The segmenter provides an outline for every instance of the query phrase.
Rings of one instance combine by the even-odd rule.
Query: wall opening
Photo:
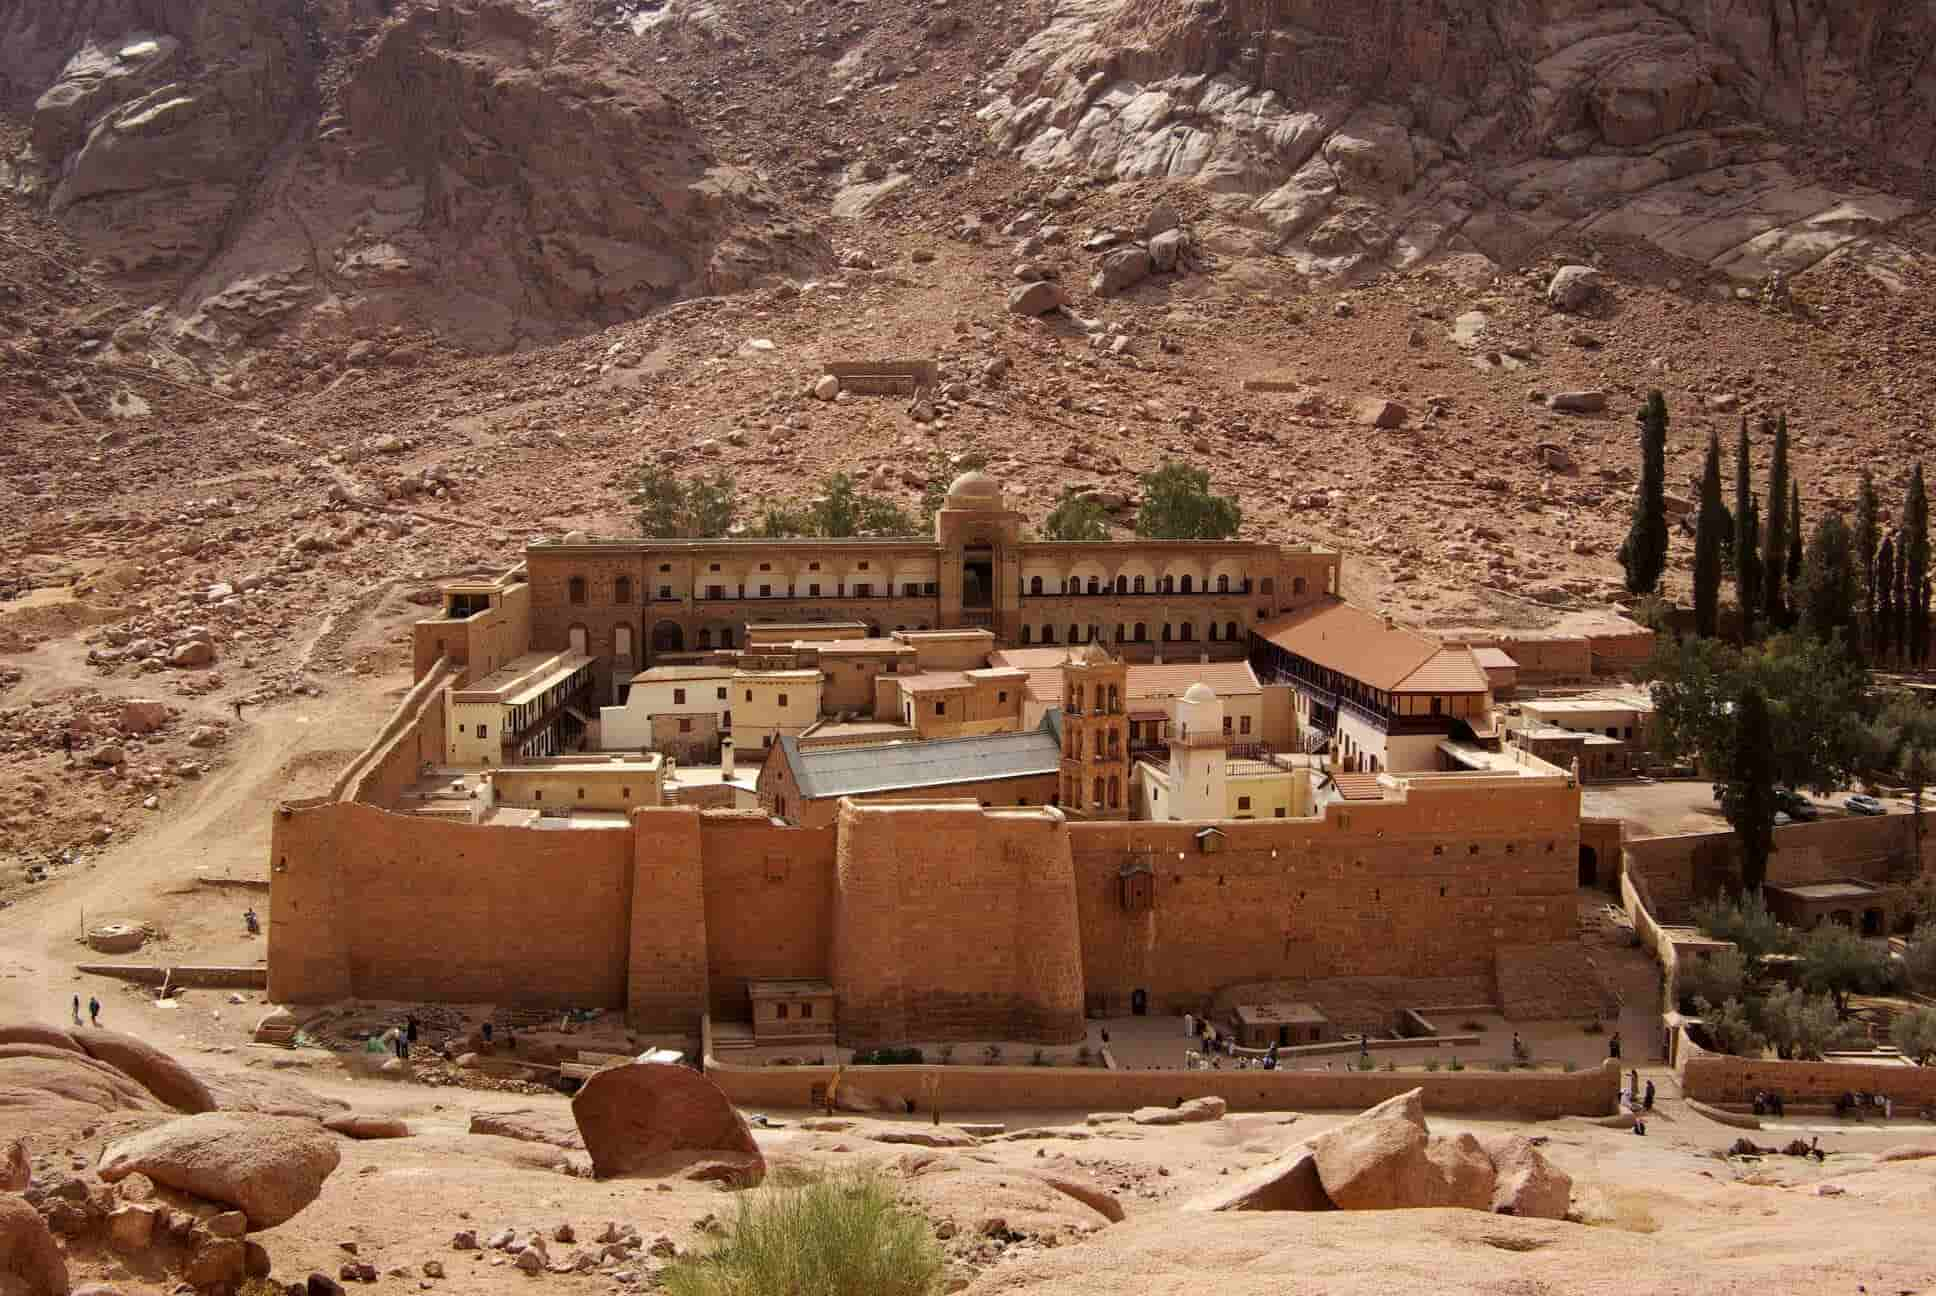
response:
[[[1579,872],[1578,877],[1579,885],[1583,887],[1595,887],[1599,885],[1596,848],[1582,844],[1579,851]]]

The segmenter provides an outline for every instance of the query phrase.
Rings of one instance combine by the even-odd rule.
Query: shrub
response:
[[[1085,1044],[1078,1048],[1076,1058],[1078,1065],[1086,1067],[1091,1064],[1092,1054],[1090,1047]]]
[[[1424,1065],[1424,1070],[1428,1072],[1437,1072],[1440,1068],[1440,1064],[1437,1059],[1429,1059]]]
[[[1455,1054],[1451,1057],[1447,1070],[1454,1072],[1464,1071],[1465,1067],[1459,1060]]]
[[[1359,1059],[1356,1065],[1358,1071],[1367,1072],[1374,1070],[1376,1065],[1373,1059],[1367,1055]]]
[[[951,1043],[939,1045],[937,1053],[940,1064],[945,1065],[951,1064],[955,1051],[955,1046]]]
[[[1508,1061],[1500,1060],[1492,1063],[1492,1070],[1498,1073],[1509,1073],[1513,1068],[1513,1063]]]
[[[1729,1000],[1717,1006],[1704,999],[1698,999],[1696,1005],[1707,1033],[1719,1051],[1743,1057],[1758,1058],[1764,1055],[1767,1045],[1765,1038],[1755,1029],[1743,1004],[1738,1000]]]
[[[662,1287],[671,1296],[844,1296],[861,1291],[873,1296],[927,1296],[938,1287],[944,1261],[926,1221],[897,1207],[891,1190],[878,1177],[844,1176],[797,1187],[768,1188],[740,1195],[737,1218],[728,1236],[702,1257],[678,1261],[663,1272]]]
[[[1388,1072],[1395,1072],[1398,1068],[1396,1062],[1392,1060],[1387,1060],[1383,1069]]]
[[[1771,915],[1758,893],[1744,898],[1730,895],[1695,905],[1693,911],[1694,923],[1709,936],[1734,943],[1749,963],[1756,963],[1770,954],[1790,952],[1795,945],[1795,933]]]
[[[1904,1056],[1921,1063],[1936,1053],[1936,1010],[1919,1006],[1906,1009],[1898,1013],[1892,1021],[1890,1031],[1891,1041]]]
[[[1570,1074],[1577,1070],[1577,1064],[1570,1060],[1563,1062],[1563,1071]]]
[[[1779,985],[1762,1000],[1747,1005],[1751,1019],[1781,1057],[1811,1061],[1821,1060],[1829,1050],[1865,1042],[1865,1034],[1860,1027],[1842,1020],[1832,997],[1826,994],[1812,995],[1803,990]]]
[[[1041,1048],[1036,1048],[1033,1052],[1031,1058],[1031,1065],[1041,1067],[1047,1065],[1047,1059],[1045,1050]]]
[[[998,1044],[989,1044],[983,1052],[988,1065],[998,1065],[1002,1059],[1003,1053],[1002,1047]]]
[[[1749,983],[1749,971],[1746,960],[1739,950],[1723,950],[1704,957],[1696,957],[1682,964],[1676,971],[1676,989],[1684,1010],[1691,1007],[1697,999],[1704,999],[1711,1003],[1724,1003],[1731,999],[1744,999]]]

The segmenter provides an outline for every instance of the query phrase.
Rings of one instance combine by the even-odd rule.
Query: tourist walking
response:
[[[1644,1110],[1651,1112],[1654,1106],[1656,1089],[1654,1081],[1648,1080],[1645,1085],[1643,1105]]]
[[[99,1018],[100,1006],[98,998],[91,996],[89,1002],[89,1009],[90,1019],[95,1027],[99,1027]]]
[[[78,994],[74,994],[72,1002],[72,1017],[74,1026],[79,1026],[83,1024],[82,1020],[80,1000]]]
[[[1622,1039],[1620,1031],[1615,1030],[1609,1040],[1609,1057],[1616,1060],[1620,1059],[1622,1055]]]

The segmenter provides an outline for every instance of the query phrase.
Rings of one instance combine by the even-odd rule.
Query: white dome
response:
[[[1217,700],[1217,696],[1213,690],[1203,682],[1200,681],[1191,685],[1183,695],[1183,701],[1195,704],[1213,703]]]
[[[563,538],[563,543],[567,545],[582,545],[588,542],[588,534],[581,530],[575,530],[566,533]]]
[[[1003,506],[1002,488],[996,479],[980,471],[970,471],[959,476],[950,484],[947,494],[947,507],[954,508],[1000,510]]]

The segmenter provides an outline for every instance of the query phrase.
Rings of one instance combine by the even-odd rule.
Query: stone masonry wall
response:
[[[1239,982],[1322,977],[1491,975],[1496,947],[1566,941],[1573,935],[1578,853],[1578,789],[1536,785],[1413,796],[1411,801],[1334,806],[1322,822],[1222,822],[1220,852],[1202,853],[1195,824],[1075,822],[1071,827],[1086,986],[1091,1005],[1121,1011],[1138,988],[1148,993],[1152,1011],[1191,1007],[1223,986]],[[1154,903],[1145,913],[1124,911],[1118,873],[1126,864],[1146,859],[1155,871]]]
[[[705,816],[701,835],[711,1011],[716,1019],[751,1020],[748,980],[774,978],[830,978],[836,833],[833,829],[778,826],[762,813],[741,812]]]
[[[436,1001],[503,1001],[540,1006],[619,1007],[625,1005],[632,894],[632,832],[622,828],[557,831],[465,825],[397,814],[354,802],[280,807],[273,825],[269,944],[270,996],[277,1002],[312,1002],[347,996]]]
[[[1893,860],[1909,861],[1915,854],[1914,822],[1906,815],[1828,819],[1782,826],[1774,830],[1775,849],[1768,862],[1768,882],[1779,884],[1805,883],[1838,878],[1854,878],[1872,882],[1887,881]],[[1692,904],[1740,883],[1739,845],[1732,831],[1627,840],[1625,847],[1626,864],[1644,877],[1657,919],[1668,922],[1685,922]],[[1936,833],[1926,834],[1920,873],[1936,867]]]
[[[938,804],[898,806],[848,803],[840,818],[831,964],[843,1044],[892,1043],[918,1038],[1010,1039],[1060,1045],[1083,1038],[1082,981],[1066,822],[1049,811],[982,812],[973,806]]]

